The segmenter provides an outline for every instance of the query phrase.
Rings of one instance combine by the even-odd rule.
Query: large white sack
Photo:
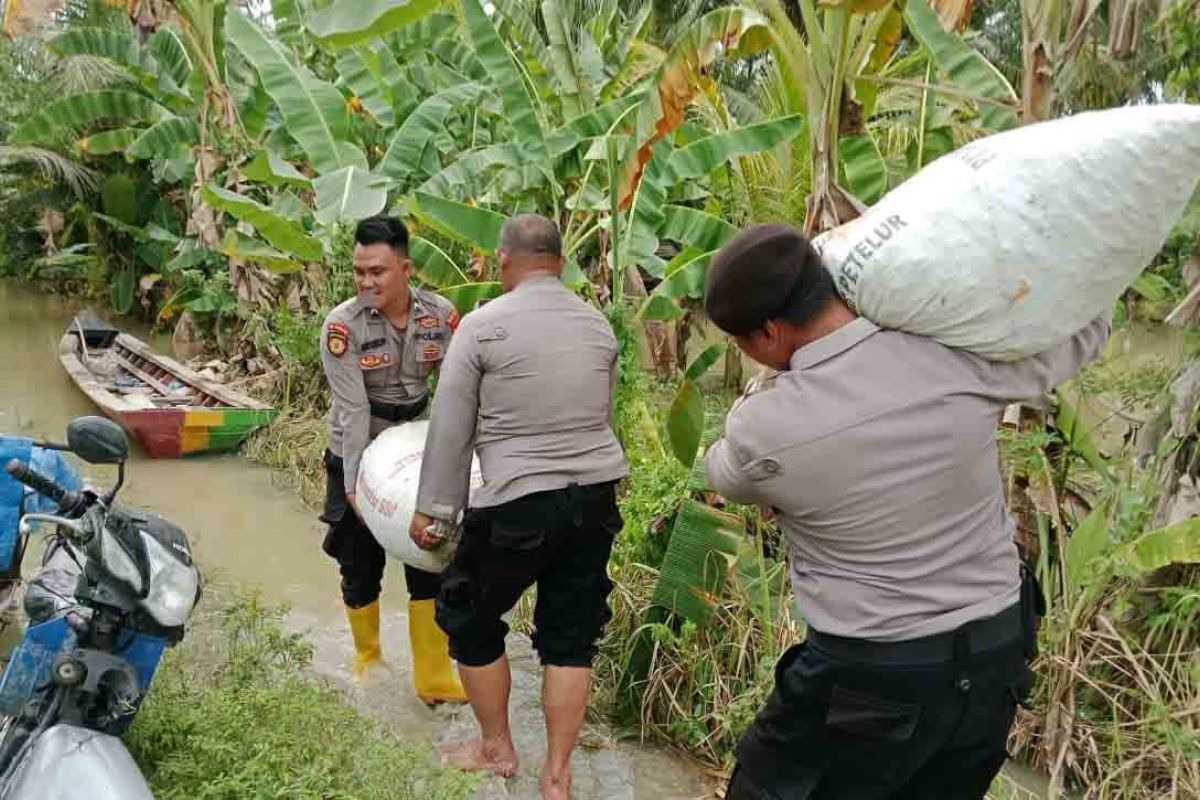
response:
[[[361,517],[380,544],[389,554],[409,565],[431,572],[440,572],[449,562],[455,549],[453,544],[447,543],[432,551],[421,550],[411,540],[409,530],[417,499],[423,453],[428,431],[428,421],[410,422],[390,428],[379,434],[363,453],[356,482],[356,499]],[[483,482],[478,461],[473,455],[471,467],[470,488],[472,493]]]
[[[1200,106],[1158,105],[1091,112],[1021,128],[981,139],[937,160],[883,198],[862,217],[813,240],[844,299],[862,315],[882,326],[925,335],[994,360],[1013,360],[1045,350],[1064,340],[1112,304],[1155,256],[1195,190],[1200,176]]]

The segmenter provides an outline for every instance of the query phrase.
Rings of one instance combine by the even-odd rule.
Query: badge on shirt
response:
[[[331,323],[327,325],[326,334],[326,347],[330,354],[338,358],[342,357],[348,349],[349,330],[346,325],[339,323]]]
[[[391,364],[392,360],[390,353],[371,353],[360,356],[360,367],[365,370],[370,370]]]
[[[436,316],[428,315],[421,315],[417,321],[418,327],[422,329],[430,329],[440,327],[441,321]]]
[[[441,345],[429,344],[422,348],[420,356],[417,360],[421,363],[430,363],[442,360],[443,356],[443,348]]]

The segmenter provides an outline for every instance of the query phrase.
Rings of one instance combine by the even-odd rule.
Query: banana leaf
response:
[[[503,102],[506,121],[515,133],[516,141],[524,140],[541,146],[535,148],[539,156],[545,156],[545,145],[541,123],[538,116],[534,101],[529,94],[519,69],[511,53],[497,32],[490,17],[486,13],[480,0],[462,0],[461,5],[476,52],[488,75],[498,88]]]
[[[546,184],[546,175],[539,167],[522,160],[520,148],[516,144],[504,143],[465,152],[459,156],[456,161],[420,185],[418,191],[456,200],[465,200],[483,196],[492,182],[494,171],[503,168],[512,178],[501,188],[511,193],[522,192]]]
[[[348,166],[339,170],[319,176],[312,182],[316,195],[316,208],[315,217],[318,223],[328,225],[341,220],[356,221],[378,214],[386,206],[388,180],[354,166]]]
[[[726,343],[720,342],[708,347],[697,356],[687,368],[668,412],[666,427],[673,454],[686,467],[691,467],[696,459],[706,426],[706,412],[703,394],[699,388],[698,381],[725,353]]]
[[[875,204],[888,190],[888,175],[886,163],[875,141],[869,134],[842,138],[838,144],[840,161],[845,174],[845,185],[859,200],[868,205]]]
[[[460,315],[465,315],[475,309],[478,303],[492,299],[501,295],[503,286],[497,282],[487,282],[483,283],[472,283],[444,288],[440,289],[438,293],[453,303]]]
[[[409,251],[417,277],[425,284],[437,288],[459,286],[470,282],[470,278],[444,251],[435,244],[423,238],[414,236],[410,241]]]
[[[736,7],[727,7],[711,11],[696,22],[671,49],[663,63],[650,78],[651,87],[639,104],[634,125],[634,145],[623,155],[620,186],[621,209],[629,208],[643,173],[653,156],[655,144],[683,122],[686,109],[701,88],[712,83],[707,71],[718,57],[739,58],[762,52],[771,40],[766,19],[756,12]]]
[[[118,128],[97,133],[79,140],[78,146],[81,151],[90,155],[100,155],[123,152],[137,139],[141,131],[130,128]]]
[[[991,102],[980,103],[980,122],[985,130],[1000,131],[1015,127],[1019,124],[1018,112],[1019,104],[1016,92],[999,71],[980,53],[959,36],[946,30],[927,0],[909,0],[904,6],[904,14],[909,30],[929,53],[938,69],[950,84],[974,96]]]
[[[1200,563],[1200,519],[1189,519],[1178,523],[1146,533],[1128,544],[1121,553],[1120,561],[1139,570],[1144,574],[1174,564],[1193,564]]]
[[[349,89],[367,111],[381,126],[389,128],[395,124],[395,109],[393,105],[390,85],[384,74],[383,60],[388,60],[392,69],[398,70],[399,66],[390,52],[384,47],[375,48],[361,47],[340,56],[337,65],[340,85]]]
[[[121,120],[127,124],[137,122],[155,123],[168,116],[169,112],[160,105],[143,95],[125,90],[102,90],[66,96],[51,103],[15,131],[11,138],[11,143],[33,143],[50,139],[57,133],[64,130],[74,130],[101,120]]]
[[[78,55],[86,55],[105,58],[123,66],[135,68],[141,67],[137,47],[131,35],[114,30],[92,27],[82,27],[67,31],[50,40],[48,47],[53,54],[61,58]]]
[[[703,251],[717,250],[738,231],[735,227],[719,217],[691,207],[675,205],[666,205],[663,209],[663,222],[658,231],[658,238],[676,241]]]
[[[568,152],[586,140],[595,137],[607,135],[619,120],[628,118],[630,110],[634,108],[642,101],[643,92],[635,92],[606,103],[550,132],[545,139],[551,155],[556,157]],[[598,158],[603,159],[603,145]]]
[[[620,247],[620,263],[625,266],[637,265],[655,278],[664,277],[666,264],[655,253],[659,244],[658,233],[665,221],[666,190],[661,183],[661,173],[670,154],[669,142],[661,142],[655,146],[653,156],[644,169],[644,176],[631,197],[628,216],[629,220],[621,236]]]
[[[441,92],[424,100],[408,116],[396,131],[386,152],[377,167],[379,173],[403,181],[416,172],[419,167],[422,152],[428,142],[443,130],[446,118],[451,113],[476,103],[486,88],[479,83],[467,83]]]
[[[331,172],[349,165],[366,167],[366,158],[350,142],[350,123],[345,101],[340,91],[330,84],[320,80],[305,67],[294,62],[284,45],[268,36],[244,14],[235,12],[227,15],[226,32],[229,39],[257,71],[265,88],[281,112],[288,132],[304,150],[318,173]]]
[[[218,246],[218,251],[230,258],[259,264],[278,274],[294,273],[302,270],[303,266],[274,248],[254,238],[243,234],[235,230],[229,230]]]
[[[200,134],[199,127],[195,120],[188,118],[172,117],[156,123],[143,131],[130,145],[126,151],[127,156],[134,159],[168,159],[180,156],[190,150],[193,145],[199,141]]]
[[[193,68],[192,62],[187,50],[173,29],[164,27],[156,31],[149,39],[148,50],[157,63],[160,73],[168,75],[174,85],[181,88],[186,87]]]
[[[686,497],[679,508],[652,598],[653,604],[667,609],[704,628],[711,622],[719,599],[723,593],[729,572],[736,560],[742,542],[744,526],[738,517],[711,508]]]
[[[201,190],[202,198],[215,209],[229,214],[254,226],[260,236],[273,246],[304,261],[313,261],[321,258],[324,252],[321,242],[305,233],[301,227],[252,199],[216,186],[206,185]]]
[[[282,41],[293,47],[297,46],[303,34],[302,17],[298,0],[271,0],[272,15],[275,25],[275,34]]]
[[[486,209],[457,202],[421,192],[416,192],[413,197],[412,212],[421,221],[443,234],[485,253],[493,253],[499,245],[501,230],[507,218],[503,215]]]
[[[544,0],[541,4],[542,15],[550,45],[549,51],[553,73],[557,80],[564,115],[568,117],[578,116],[586,109],[594,106],[594,98],[577,62],[577,49],[574,43],[568,20],[562,12],[561,0]]]
[[[718,133],[697,140],[675,151],[671,156],[667,165],[668,177],[674,182],[698,178],[706,176],[730,159],[770,149],[790,140],[802,132],[804,125],[802,115],[795,114]]]
[[[323,46],[332,49],[348,48],[389,34],[394,31],[417,22],[438,9],[442,4],[441,0],[336,0],[331,4],[313,13],[306,19],[305,26],[311,35]]]
[[[292,185],[309,189],[312,185],[312,181],[281,156],[271,149],[263,149],[256,154],[255,158],[241,168],[242,175],[251,180],[272,185]]]
[[[1066,558],[1067,575],[1070,591],[1073,595],[1087,582],[1092,562],[1097,558],[1106,554],[1111,548],[1113,543],[1110,536],[1108,521],[1109,507],[1107,501],[1094,508],[1082,522],[1071,532],[1067,548]]]

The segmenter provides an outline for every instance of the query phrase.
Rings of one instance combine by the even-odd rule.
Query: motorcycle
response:
[[[6,514],[0,503],[0,560],[12,560],[5,574],[18,576],[27,541],[41,522],[53,526],[38,572],[29,582],[23,604],[29,623],[0,680],[0,800],[154,800],[148,784],[119,737],[136,718],[166,647],[179,643],[201,592],[201,580],[184,530],[157,515],[114,502],[124,481],[129,445],[122,428],[104,417],[81,417],[68,425],[66,445],[0,437],[0,452],[17,450],[69,451],[88,463],[117,465],[117,484],[104,494],[85,487],[74,491],[15,457],[6,464],[7,476],[0,474],[0,502],[7,490],[19,490],[21,499],[17,535],[3,529]],[[24,491],[25,486],[54,503],[53,514],[38,510],[37,496]]]

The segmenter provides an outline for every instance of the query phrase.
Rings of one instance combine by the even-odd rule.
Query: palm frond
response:
[[[34,168],[47,180],[64,184],[77,196],[81,197],[95,191],[98,184],[98,176],[94,171],[52,150],[33,146],[19,146],[0,144],[0,169],[10,164],[25,164]]]
[[[60,95],[78,94],[108,88],[133,82],[132,76],[123,68],[108,59],[91,55],[74,55],[59,60],[51,80],[53,91]]]

